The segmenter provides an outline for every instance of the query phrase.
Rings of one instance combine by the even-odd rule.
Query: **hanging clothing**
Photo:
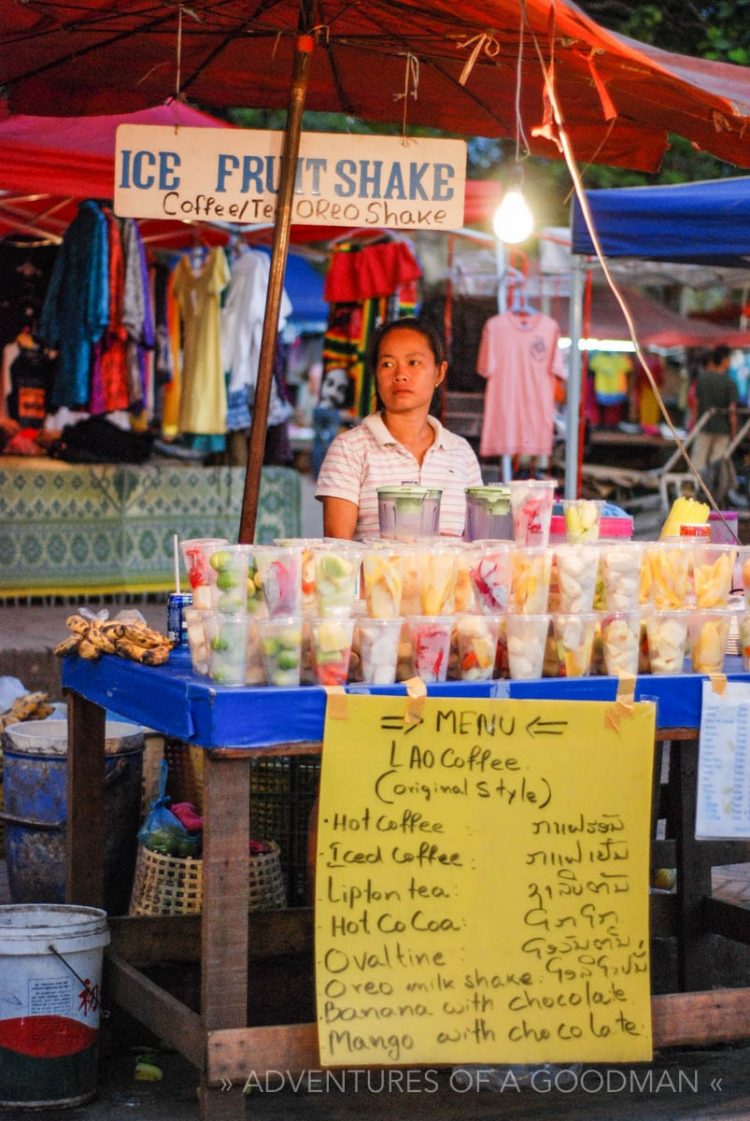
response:
[[[57,256],[40,317],[38,333],[42,341],[59,352],[57,373],[52,398],[52,406],[86,407],[90,398],[90,371],[93,345],[101,336],[109,321],[109,256],[107,223],[103,213],[95,202],[88,200],[81,204],[76,217],[66,232]]]
[[[612,406],[624,403],[628,396],[628,376],[632,369],[632,361],[626,354],[620,353],[597,352],[589,356],[589,368],[594,372],[594,390],[597,403],[604,406]]]
[[[220,297],[229,281],[229,270],[223,250],[217,247],[211,250],[200,268],[195,271],[188,255],[182,257],[175,268],[173,290],[181,310],[183,325],[183,378],[178,427],[182,433],[198,435],[223,435],[226,430],[227,399],[221,347],[220,322]]]
[[[362,244],[355,241],[341,243],[335,247],[325,281],[324,296],[329,303],[350,303],[378,297],[388,296],[397,292],[405,285],[417,281],[421,276],[421,268],[410,248],[402,241],[380,240],[374,243]]]
[[[155,340],[150,285],[144,246],[138,225],[135,220],[127,218],[122,221],[122,238],[125,274],[125,284],[123,302],[123,323],[127,333],[126,361],[130,407],[132,411],[140,410],[145,397],[147,364],[146,351],[154,348]]]
[[[257,379],[270,268],[270,257],[266,253],[249,250],[237,256],[232,266],[231,277],[221,318],[221,338],[225,369],[229,377],[228,394],[227,431],[247,429],[251,422],[251,411]],[[286,420],[290,411],[283,403],[279,395],[276,377],[272,382],[268,421],[269,425],[279,424]],[[285,289],[281,291],[278,330],[282,331],[294,308]]]
[[[558,348],[559,328],[555,319],[539,313],[523,315],[506,312],[489,319],[484,325],[477,363],[478,374],[487,379],[480,445],[480,456],[492,456],[508,454],[549,455],[552,450],[554,415],[554,378],[563,376],[563,366]]]
[[[109,322],[100,339],[94,344],[91,377],[90,412],[95,415],[128,408],[129,402],[127,378],[126,347],[127,332],[123,324],[123,310],[125,275],[123,252],[118,221],[111,212],[105,211],[108,235],[109,269]]]
[[[367,416],[375,407],[375,388],[367,360],[374,331],[383,323],[404,315],[414,314],[418,301],[417,282],[421,275],[419,263],[405,242],[382,239],[374,243],[343,242],[335,246],[325,283],[325,297],[330,303],[328,324],[323,345],[323,371],[319,402],[320,407],[332,407],[356,417]]]
[[[30,338],[21,336],[9,368],[10,388],[7,403],[8,416],[17,421],[22,428],[41,429],[44,425],[48,398],[54,375],[54,364],[47,353]]]

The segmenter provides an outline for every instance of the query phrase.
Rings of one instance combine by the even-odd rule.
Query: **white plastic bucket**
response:
[[[72,1107],[90,1101],[96,1094],[103,949],[110,941],[105,911],[88,907],[42,904],[0,905],[0,1108],[23,1107],[31,1109]]]

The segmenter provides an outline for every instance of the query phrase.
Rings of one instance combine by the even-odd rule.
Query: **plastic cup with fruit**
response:
[[[297,547],[287,547],[263,545],[253,547],[253,552],[269,617],[286,617],[298,615],[301,611],[302,585],[302,550]]]
[[[696,539],[693,543],[692,551],[693,571],[693,583],[696,606],[700,609],[708,609],[727,606],[732,589],[734,569],[737,558],[737,548],[731,545],[702,542]]]
[[[368,618],[356,620],[356,632],[361,671],[361,678],[363,682],[379,685],[393,684],[396,679],[400,640],[403,620],[397,617],[383,618]]]
[[[337,615],[310,619],[313,645],[313,663],[317,684],[325,686],[340,686],[346,684],[348,678],[354,621],[351,616]]]
[[[562,613],[590,612],[592,610],[598,572],[600,551],[597,543],[576,543],[556,546],[555,552],[557,575],[558,611]]]
[[[207,632],[210,636],[210,676],[217,684],[227,686],[238,686],[246,684],[248,636],[249,618],[245,612],[232,614],[224,614],[214,613],[207,625]]]
[[[364,552],[362,569],[363,575],[364,591],[368,615],[376,619],[385,619],[398,617],[400,613],[403,589],[403,568],[404,552],[385,547],[368,547]]]
[[[511,556],[512,544],[490,541],[474,541],[469,549],[469,573],[473,588],[476,602],[482,612],[490,615],[507,609],[510,592],[512,565]]]
[[[455,594],[457,574],[457,553],[455,549],[448,547],[443,548],[433,546],[423,551],[419,560],[419,587],[421,614],[428,616],[437,616],[453,612],[455,604]]]
[[[741,652],[744,673],[750,672],[750,612],[745,612],[740,619],[739,626],[740,652]]]
[[[733,612],[727,609],[692,611],[689,623],[689,640],[691,663],[693,672],[705,674],[723,673],[729,627]]]
[[[682,673],[688,644],[688,636],[691,614],[690,610],[661,611],[649,610],[644,615],[648,642],[650,669],[651,674],[661,675]]]
[[[184,612],[191,663],[195,672],[202,675],[208,674],[210,661],[210,650],[209,641],[206,630],[206,622],[212,615],[211,611],[198,609],[191,607],[185,607]]]
[[[498,616],[471,614],[462,614],[457,617],[454,630],[458,651],[458,678],[467,681],[482,681],[492,679],[494,674],[500,621]]]
[[[425,682],[441,682],[446,680],[449,658],[452,626],[453,620],[448,616],[412,616],[407,620],[411,642],[414,673]]]
[[[266,680],[269,686],[290,687],[300,685],[302,635],[302,621],[300,616],[276,616],[257,622],[261,650],[264,663]]]
[[[643,559],[643,545],[639,542],[624,542],[615,544],[603,543],[600,547],[600,566],[604,595],[604,601],[608,609],[616,612],[636,610],[640,603],[641,574]]]
[[[555,488],[556,484],[554,480],[514,480],[509,483],[514,539],[517,545],[526,546],[548,546],[549,536]]]
[[[604,666],[608,675],[615,676],[619,673],[630,674],[634,676],[638,674],[640,643],[641,614],[639,610],[630,612],[606,612],[602,614],[600,621]]]
[[[247,611],[248,569],[250,547],[243,545],[225,546],[212,552],[210,558],[210,564],[216,575],[216,581],[213,590],[215,608],[220,612],[228,614]]]
[[[601,517],[604,504],[603,500],[577,499],[562,499],[566,539],[569,544],[585,541],[597,541],[599,537]]]
[[[528,680],[541,678],[551,617],[548,613],[534,614],[523,614],[510,610],[505,617],[505,623],[507,639],[507,652],[510,678],[516,680]]]
[[[648,579],[650,603],[657,609],[681,609],[689,605],[691,593],[690,577],[691,571],[692,545],[689,541],[685,542],[676,541],[672,542],[651,542],[645,546],[645,565],[648,569]]]
[[[216,583],[216,573],[210,564],[210,556],[217,549],[230,544],[226,538],[197,538],[180,541],[180,546],[193,598],[192,606],[200,610],[212,610],[215,606],[215,598],[211,589]]]
[[[362,550],[343,544],[337,547],[322,544],[314,552],[315,601],[318,615],[350,614],[358,592]]]
[[[552,552],[543,547],[515,547],[511,554],[511,582],[509,602],[509,609],[523,614],[545,614],[548,608],[552,562]]]
[[[584,677],[590,674],[594,638],[598,619],[594,612],[585,613],[558,613],[553,616],[553,632],[558,664],[558,675],[564,677]]]

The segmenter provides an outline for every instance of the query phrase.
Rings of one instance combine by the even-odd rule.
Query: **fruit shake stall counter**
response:
[[[318,1069],[319,1061],[309,973],[315,920],[308,909],[248,914],[248,873],[250,762],[262,755],[319,754],[328,693],[322,687],[223,687],[193,672],[188,655],[178,649],[164,666],[149,667],[105,655],[98,663],[72,657],[63,664],[63,683],[69,703],[67,902],[98,906],[102,899],[104,708],[112,708],[127,718],[204,747],[203,914],[162,918],[111,918],[112,943],[106,955],[106,995],[188,1058],[200,1072],[200,1116],[213,1121],[245,1118],[245,1099],[239,1091],[223,1092],[222,1080],[242,1084],[248,1071]],[[653,937],[677,936],[677,992],[652,997],[655,1047],[733,1039],[750,1035],[750,989],[712,990],[713,933],[750,944],[748,912],[711,898],[711,866],[748,860],[745,844],[695,841],[697,742],[703,677],[696,673],[637,678],[636,697],[657,699],[656,774],[661,774],[661,740],[670,740],[668,783],[657,784],[652,825],[667,817],[667,838],[652,842],[652,868],[676,868],[677,889],[650,896]],[[428,683],[428,695],[450,698],[497,697],[585,701],[615,699],[618,683],[613,677]],[[166,960],[200,962],[200,1012],[195,1012],[140,971],[150,963]],[[254,1013],[261,986],[273,989],[271,1005],[277,1012],[284,995],[296,983],[302,990],[289,1000],[287,1020],[306,1017],[307,1022],[270,1023]],[[348,685],[346,691],[404,695],[404,685]],[[730,680],[750,681],[738,658],[728,657],[725,669]],[[249,969],[254,1000],[248,1005]],[[660,796],[668,801],[668,809],[659,808]]]

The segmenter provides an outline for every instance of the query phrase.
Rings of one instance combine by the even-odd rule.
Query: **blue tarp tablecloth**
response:
[[[262,687],[233,688],[217,686],[207,678],[193,673],[187,652],[175,651],[164,667],[148,667],[109,655],[93,662],[74,657],[64,660],[63,686],[102,706],[163,733],[206,748],[236,746],[252,749],[279,744],[322,741],[326,700],[325,689],[313,686],[287,689]],[[542,679],[533,681],[449,682],[427,686],[428,696],[586,701],[615,699],[618,679],[600,676],[574,679]],[[703,676],[685,674],[670,676],[645,675],[637,678],[636,699],[656,699],[658,728],[699,728]],[[404,686],[347,686],[349,692],[404,696]],[[750,675],[741,673],[741,659],[727,657],[726,677],[750,682]]]

